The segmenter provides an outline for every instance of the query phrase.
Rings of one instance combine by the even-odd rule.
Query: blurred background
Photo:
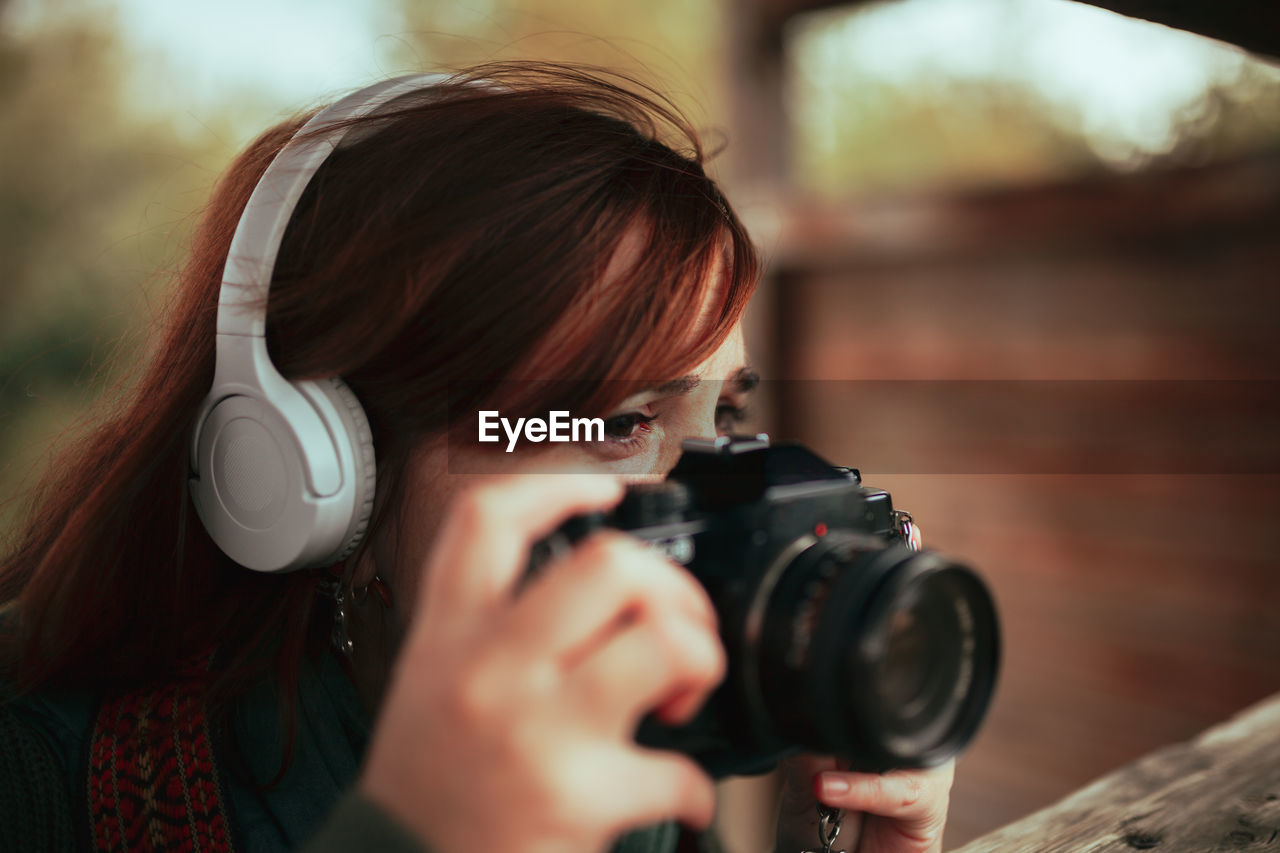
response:
[[[225,0],[216,4],[159,0],[0,0],[0,532],[10,529],[22,495],[91,406],[126,385],[209,190],[234,153],[270,123],[390,74],[504,58],[578,60],[631,69],[668,90],[713,140],[727,141],[717,173],[769,259],[768,274],[751,312],[751,346],[769,382],[759,418],[767,429],[861,470],[920,520],[928,544],[968,560],[989,578],[1001,607],[1007,643],[1004,674],[988,723],[959,766],[947,839],[951,848],[1038,808],[1158,746],[1187,737],[1280,688],[1280,271],[1280,73],[1276,24],[1258,4],[1136,3],[1172,11],[1167,20],[1241,42],[1260,53],[1067,0],[905,0],[835,3],[806,0],[661,0],[631,5],[569,0]],[[768,780],[727,785],[722,821],[735,850],[766,849]]]

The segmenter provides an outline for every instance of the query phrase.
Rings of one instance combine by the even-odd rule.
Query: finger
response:
[[[622,496],[622,484],[612,476],[559,474],[498,477],[462,492],[449,509],[430,557],[428,574],[423,583],[419,607],[429,608],[436,619],[471,622],[485,611],[507,603],[525,566],[533,543],[573,514],[604,509],[616,502]]]
[[[612,813],[611,820],[619,829],[625,830],[673,819],[699,830],[709,828],[715,812],[715,795],[713,781],[691,758],[675,753],[636,749],[625,766],[625,773],[612,788],[622,796],[613,797],[603,808]]]
[[[785,759],[779,764],[783,782],[780,793],[780,806],[784,813],[803,813],[807,815],[813,812],[814,785],[816,776],[821,772],[838,769],[835,757],[803,753]]]
[[[654,613],[615,632],[600,648],[581,661],[568,675],[568,684],[583,711],[601,731],[631,737],[641,716],[654,709],[662,721],[673,725],[688,721],[724,677],[727,662],[718,635],[705,624],[676,611]]]
[[[513,636],[524,639],[532,653],[560,656],[568,667],[603,642],[605,637],[618,629],[617,622],[643,618],[648,612],[676,610],[714,630],[717,623],[714,608],[702,586],[687,572],[633,538],[617,532],[605,531],[591,536],[565,560],[542,573],[523,592],[508,621]]]
[[[832,807],[861,811],[897,820],[927,821],[945,813],[953,771],[953,762],[931,770],[897,771],[881,774],[828,771],[821,773],[815,781],[815,792],[821,801]]]

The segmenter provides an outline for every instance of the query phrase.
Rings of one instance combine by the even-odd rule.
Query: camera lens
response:
[[[779,567],[777,583],[768,590],[764,622],[753,649],[754,691],[776,733],[808,750],[841,755],[863,770],[929,766],[945,760],[965,745],[975,733],[991,698],[998,666],[998,632],[993,601],[985,586],[971,570],[928,551],[918,552],[852,533],[834,532],[829,537],[782,555],[788,564]]]
[[[867,620],[857,628],[861,640],[850,646],[845,664],[850,706],[866,728],[862,738],[872,742],[872,748],[897,762],[936,763],[957,750],[973,735],[989,700],[994,681],[997,654],[994,618],[987,622],[977,615],[985,611],[990,599],[974,575],[962,567],[944,563],[930,554],[920,564],[910,558],[890,570],[890,576],[868,603]]]
[[[899,708],[904,717],[915,717],[927,703],[931,685],[937,683],[936,670],[929,667],[932,652],[937,652],[937,632],[931,633],[919,606],[912,605],[895,612],[891,618],[886,648],[882,659],[876,669],[876,689],[882,701],[891,706]]]

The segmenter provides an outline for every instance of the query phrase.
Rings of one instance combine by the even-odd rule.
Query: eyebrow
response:
[[[702,381],[702,377],[696,374],[688,374],[646,389],[642,393],[665,397],[686,395],[699,387]],[[747,365],[740,368],[729,377],[728,383],[734,392],[741,393],[749,393],[757,387],[760,381],[759,375],[751,366]]]
[[[701,384],[702,378],[695,374],[689,374],[647,389],[643,393],[652,393],[663,396],[680,396],[690,393]]]

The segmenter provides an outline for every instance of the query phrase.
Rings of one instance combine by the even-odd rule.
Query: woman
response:
[[[271,272],[265,329],[270,361],[289,381],[342,376],[365,414],[377,472],[368,532],[351,556],[305,572],[251,573],[225,556],[192,513],[187,482],[201,465],[202,402],[213,380],[219,291],[237,223],[257,182],[303,121],[272,128],[235,161],[209,206],[148,369],[121,409],[54,470],[3,570],[5,705],[0,823],[26,849],[78,846],[267,850],[385,845],[389,849],[602,850],[621,836],[624,850],[670,850],[677,842],[672,820],[703,829],[713,816],[712,783],[686,756],[638,748],[630,733],[646,712],[675,723],[693,715],[723,674],[724,658],[707,594],[688,574],[619,534],[597,534],[516,592],[531,544],[572,514],[605,508],[621,496],[620,479],[666,474],[684,439],[728,430],[752,384],[738,324],[758,271],[748,236],[702,168],[703,154],[693,130],[666,101],[613,75],[557,66],[496,64],[475,69],[349,121],[347,136],[310,179],[292,211]],[[837,771],[828,759],[793,760],[779,828],[780,850],[816,846],[815,793],[831,806],[865,812],[860,851],[939,850],[951,769],[872,776]],[[529,445],[511,455],[471,441],[480,410],[515,416],[558,409],[604,420],[602,441]],[[857,837],[847,817],[842,843]]]

